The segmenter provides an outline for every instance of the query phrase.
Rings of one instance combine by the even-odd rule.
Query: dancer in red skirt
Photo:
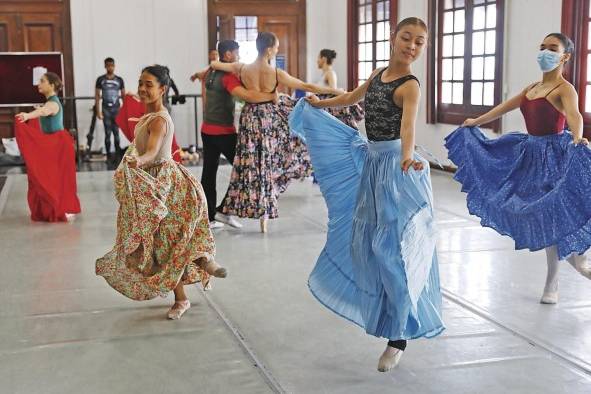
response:
[[[64,130],[63,121],[63,109],[57,94],[63,85],[60,79],[55,73],[49,72],[41,77],[38,87],[39,92],[45,96],[47,100],[44,105],[28,113],[23,112],[16,115],[15,130],[16,139],[27,169],[29,187],[28,192],[28,202],[31,212],[31,219],[35,221],[46,221],[50,222],[67,221],[67,214],[75,214],[81,211],[80,205],[76,192],[76,170],[74,141],[68,131]]]

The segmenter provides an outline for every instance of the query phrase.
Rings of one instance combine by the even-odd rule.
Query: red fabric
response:
[[[235,134],[236,132],[235,128],[232,124],[232,126],[225,126],[221,125],[209,124],[205,122],[202,123],[201,131],[203,134],[212,135],[226,135]]]
[[[140,119],[145,113],[145,105],[142,103],[132,95],[126,95],[123,100],[123,104],[116,118],[116,123],[129,141],[133,141],[135,137],[135,127]],[[181,163],[180,148],[176,140],[176,136],[173,136],[172,149],[173,158],[177,163]]]
[[[66,213],[79,213],[81,209],[77,194],[74,140],[65,129],[51,134],[46,134],[41,131],[38,120],[22,123],[17,120],[15,124],[15,136],[22,156],[26,164],[28,180],[28,202],[31,213],[31,219],[35,221],[45,221],[49,222],[66,221]]]
[[[537,136],[541,136],[561,133],[564,130],[566,121],[565,116],[561,113],[544,97],[531,100],[525,97],[522,100],[520,107],[526,123],[526,127],[529,134]]]
[[[242,85],[241,81],[240,80],[235,74],[231,73],[226,73],[222,78],[222,83],[225,89],[231,94],[233,90],[237,87],[241,87]]]

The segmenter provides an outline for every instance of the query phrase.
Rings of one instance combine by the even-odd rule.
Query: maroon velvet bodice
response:
[[[544,96],[536,99],[531,100],[524,96],[521,103],[520,108],[525,120],[528,133],[535,136],[543,136],[561,133],[565,127],[566,120],[564,115],[557,110]]]

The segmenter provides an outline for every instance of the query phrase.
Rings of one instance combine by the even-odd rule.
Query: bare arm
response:
[[[491,109],[490,111],[474,119],[470,118],[465,120],[462,126],[466,126],[470,127],[489,123],[499,118],[506,113],[507,113],[518,108],[525,95],[534,84],[530,85],[517,95]]]
[[[122,103],[126,94],[126,92],[125,88],[121,88],[120,93],[121,101]]]
[[[244,64],[242,63],[237,62],[233,63],[226,63],[218,61],[213,61],[210,65],[212,69],[233,73],[239,75],[240,71]]]
[[[167,125],[165,120],[160,117],[155,117],[148,126],[148,132],[149,134],[145,153],[139,156],[127,156],[127,160],[130,167],[135,168],[151,163],[156,157],[162,146],[163,141],[167,131]]]
[[[342,91],[329,87],[325,87],[309,83],[304,82],[290,75],[286,72],[282,70],[277,70],[278,82],[290,88],[294,89],[298,89],[318,94],[331,94],[338,95],[342,94]]]
[[[231,92],[232,95],[244,101],[251,103],[258,103],[271,101],[275,101],[277,98],[277,93],[269,93],[261,92],[253,90],[248,90],[241,86],[236,86]]]
[[[343,94],[329,99],[321,100],[314,96],[309,97],[308,100],[313,106],[321,108],[330,107],[336,107],[349,106],[355,104],[363,99],[367,91],[369,84],[371,80],[380,70],[379,68],[372,73],[370,77],[366,82],[359,86],[351,92],[347,92]]]
[[[56,115],[59,111],[59,105],[52,101],[48,101],[42,106],[28,113],[22,112],[16,115],[16,117],[19,121],[24,122],[31,119],[35,119],[41,117]]]
[[[569,84],[564,84],[566,85],[564,89],[562,89],[560,97],[563,105],[568,125],[572,133],[575,144],[582,142],[587,145],[587,141],[583,137],[583,118],[578,108],[578,95],[573,86]]]
[[[201,71],[196,72],[195,74],[191,75],[190,80],[193,82],[198,79],[202,81],[205,77],[207,73],[210,69],[210,67],[207,67],[207,68]]]
[[[411,165],[412,165],[415,170],[422,170],[423,166],[421,162],[417,162],[413,161],[413,156],[415,144],[415,125],[418,112],[421,94],[419,86],[416,81],[409,81],[398,90],[398,93],[402,95],[403,105],[403,112],[401,122],[401,134],[402,156],[401,164],[402,170],[406,172]]]

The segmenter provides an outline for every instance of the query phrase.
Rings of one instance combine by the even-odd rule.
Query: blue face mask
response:
[[[561,55],[559,53],[555,52],[554,52],[547,49],[539,51],[537,57],[537,61],[541,70],[544,72],[548,72],[553,70],[559,66],[560,62]]]

